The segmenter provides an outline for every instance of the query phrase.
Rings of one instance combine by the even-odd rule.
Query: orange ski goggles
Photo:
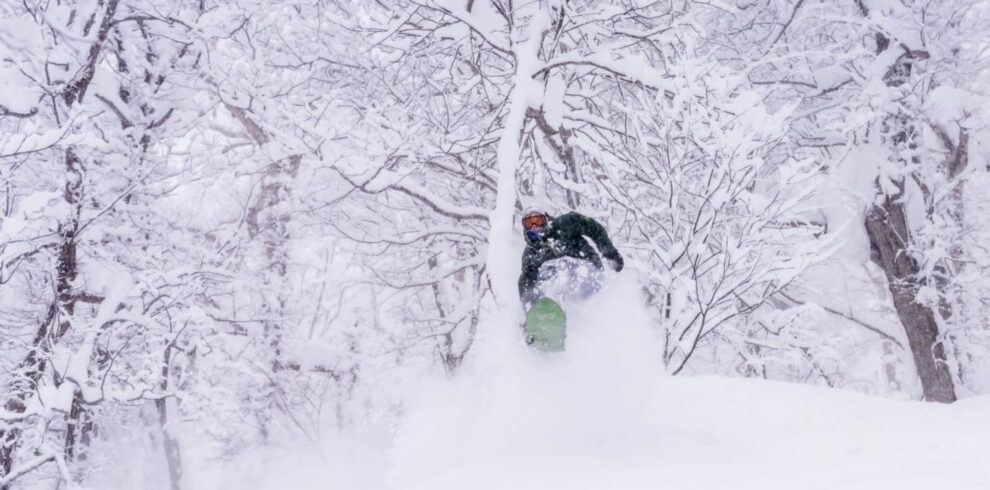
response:
[[[540,213],[530,213],[522,218],[521,222],[524,230],[529,230],[546,226],[547,222],[546,216]]]

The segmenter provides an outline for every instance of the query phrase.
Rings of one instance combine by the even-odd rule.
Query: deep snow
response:
[[[295,455],[266,459],[266,464],[244,464],[209,484],[211,488],[330,488],[410,490],[579,489],[813,489],[982,490],[990,487],[990,397],[971,398],[950,406],[882,399],[845,391],[749,379],[666,376],[656,365],[658,345],[647,329],[648,318],[634,299],[638,293],[631,277],[613,278],[604,291],[584,305],[569,308],[570,330],[566,353],[542,358],[521,345],[510,325],[489,325],[472,360],[455,379],[428,379],[409,391],[417,394],[401,424],[385,438],[338,439],[335,448],[322,457]]]

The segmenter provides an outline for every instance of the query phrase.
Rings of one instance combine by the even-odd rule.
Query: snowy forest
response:
[[[807,488],[808,473],[764,474],[798,457],[843,463],[851,450],[867,461],[824,488],[990,488],[990,235],[990,1],[966,0],[0,0],[0,489],[439,488],[651,488]],[[626,261],[622,272],[606,271],[605,287],[589,307],[568,310],[568,351],[554,359],[528,350],[520,330],[525,312],[516,287],[523,248],[522,212],[536,207],[553,216],[576,211],[601,223]],[[592,456],[525,467],[507,456],[539,448],[557,454],[594,450],[650,468],[666,460],[660,473],[605,470]],[[695,480],[682,462],[730,466],[750,478],[738,486]],[[524,475],[549,467],[575,480],[538,484]],[[430,479],[462,464],[480,480]],[[521,474],[512,484],[476,475]],[[890,477],[908,471],[913,487]]]

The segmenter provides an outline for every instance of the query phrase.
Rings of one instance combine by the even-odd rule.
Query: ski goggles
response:
[[[547,221],[545,215],[541,214],[531,213],[533,214],[528,214],[522,218],[522,225],[525,230],[529,230],[546,226]]]

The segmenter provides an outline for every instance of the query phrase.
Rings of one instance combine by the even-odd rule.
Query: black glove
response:
[[[624,266],[624,262],[623,258],[618,254],[613,255],[615,256],[609,257],[612,267],[616,272],[620,272]]]

